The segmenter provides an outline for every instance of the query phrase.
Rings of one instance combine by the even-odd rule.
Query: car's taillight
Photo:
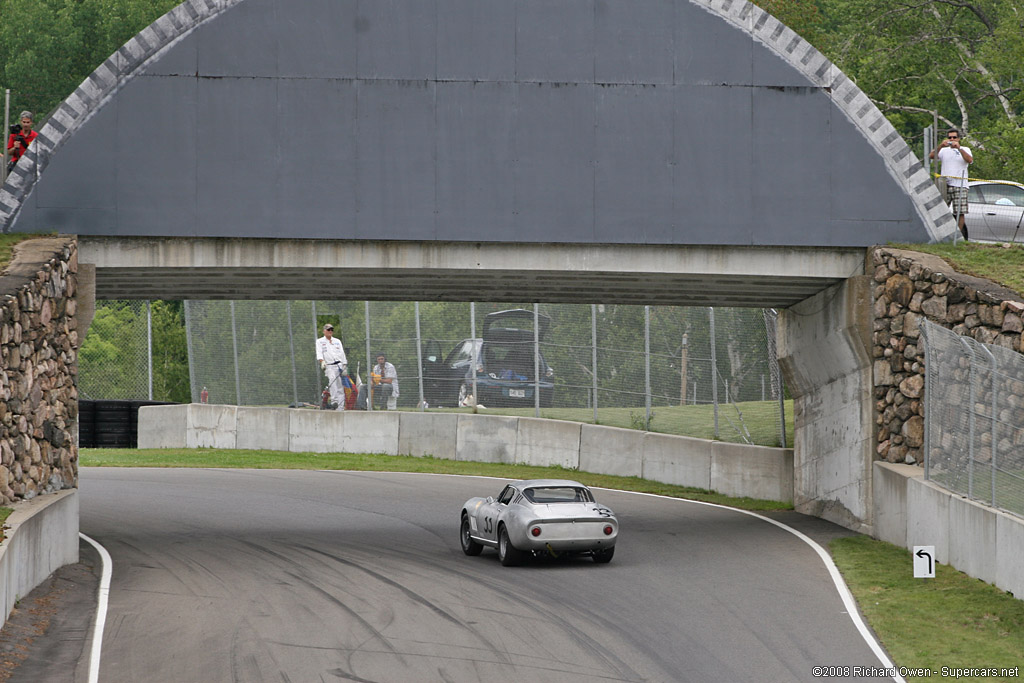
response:
[[[607,524],[604,528],[604,534],[606,535],[610,535],[612,534],[614,530],[612,526]]]
[[[541,535],[541,529],[539,526],[535,526],[531,528],[530,532],[532,536],[537,537]]]

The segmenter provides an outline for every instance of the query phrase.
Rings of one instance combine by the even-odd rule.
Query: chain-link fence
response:
[[[925,320],[921,328],[925,339],[926,369],[925,404],[925,477],[957,493],[1019,515],[1024,515],[1024,356],[1006,348],[980,343],[970,338],[961,336]]]
[[[131,300],[127,301],[97,301],[94,318],[80,352],[78,382],[79,396],[84,399],[153,399],[153,389],[151,305],[148,301]]]
[[[367,381],[378,352],[383,352],[399,372],[399,409],[428,410],[471,408],[481,412],[533,415],[765,445],[786,444],[786,431],[782,384],[774,350],[775,312],[762,310],[602,305],[441,302],[260,301],[188,301],[185,308],[193,401],[247,405],[319,406],[325,380],[315,361],[314,340],[328,321],[345,347],[354,384]]]

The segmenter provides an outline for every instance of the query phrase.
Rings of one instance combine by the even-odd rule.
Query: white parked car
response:
[[[1024,242],[1024,184],[1007,181],[984,180],[982,181],[970,181],[968,195],[969,209],[965,220],[971,240],[985,240],[1003,242]]]

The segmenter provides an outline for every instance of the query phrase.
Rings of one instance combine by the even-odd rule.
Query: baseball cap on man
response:
[[[332,332],[334,328],[332,324],[328,323],[329,324],[325,324],[323,329],[326,330],[332,330]]]

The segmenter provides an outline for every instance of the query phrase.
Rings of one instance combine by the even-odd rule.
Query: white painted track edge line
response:
[[[893,672],[892,679],[898,683],[907,683],[862,618],[858,606],[842,576],[828,552],[818,543],[801,532],[785,524],[754,512],[715,503],[648,493],[601,487],[589,487],[598,489],[651,497],[718,508],[748,515],[769,523],[794,535],[812,548],[823,562],[844,605],[851,620],[866,643],[878,659],[884,668]],[[395,470],[372,472],[374,474],[407,474],[452,477],[510,480],[517,480],[513,477],[493,477],[485,475],[466,475],[443,473],[404,472]],[[324,472],[368,472],[364,470],[318,470]],[[100,546],[83,534],[79,534],[106,554]],[[96,657],[97,665],[99,656],[97,651]],[[94,679],[90,679],[90,683],[94,683]],[[103,604],[105,610],[105,598]]]
[[[907,683],[864,621],[854,598],[837,567],[829,554],[821,545],[798,530],[778,521],[751,511],[708,502],[640,492],[623,491],[619,489],[603,489],[607,490],[660,498],[729,510],[751,516],[776,526],[792,534],[807,544],[816,552],[828,571],[850,618],[866,643],[879,660],[883,667],[893,673],[892,679],[898,683]]]
[[[100,544],[80,531],[79,536],[94,547],[100,555],[102,567],[98,596],[97,611],[92,636],[88,679],[89,683],[98,683],[103,634],[105,626],[112,572],[112,560],[107,550]]]
[[[742,513],[772,524],[792,534],[810,546],[817,554],[825,566],[852,622],[866,643],[876,656],[884,668],[893,672],[892,679],[898,683],[907,683],[863,619],[853,596],[829,553],[818,543],[798,530],[778,521],[751,511],[709,502],[667,496],[656,494],[598,487],[589,487],[595,489],[627,493],[707,506]],[[448,476],[514,480],[514,478],[498,477],[489,477],[482,475],[464,475],[441,473],[403,473],[407,474],[426,474],[434,476]],[[390,473],[403,474],[395,471]]]

